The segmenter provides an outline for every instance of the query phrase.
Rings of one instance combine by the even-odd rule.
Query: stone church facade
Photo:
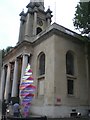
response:
[[[35,84],[37,88],[35,94],[35,96],[32,103],[32,107],[30,110],[31,113],[37,115],[46,115],[46,116],[55,118],[58,117],[63,117],[70,116],[70,114],[74,111],[79,112],[83,115],[87,114],[90,107],[90,55],[89,51],[90,45],[88,39],[87,39],[68,29],[55,23],[51,24],[52,12],[49,8],[47,11],[44,11],[44,1],[42,2],[31,2],[26,6],[28,10],[25,14],[23,10],[20,14],[21,18],[19,37],[18,42],[14,48],[7,53],[3,59],[2,73],[1,80],[1,100],[2,102],[5,98],[8,102],[9,97],[19,97],[19,86],[22,79],[21,79],[24,74],[25,69],[28,63],[30,63],[33,71],[34,83]]]

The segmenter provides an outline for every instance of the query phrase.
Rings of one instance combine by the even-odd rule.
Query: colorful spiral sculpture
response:
[[[19,89],[20,87],[20,97],[21,105],[23,110],[23,114],[26,118],[27,117],[29,116],[29,112],[31,104],[32,98],[33,100],[35,89],[37,88],[33,85],[34,81],[34,78],[32,76],[32,71],[29,63],[25,71],[25,75],[22,77],[22,80]]]

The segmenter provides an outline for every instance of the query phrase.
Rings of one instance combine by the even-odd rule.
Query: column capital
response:
[[[30,53],[22,53],[21,55],[16,58],[19,59],[20,59],[24,56],[32,56],[32,54]]]
[[[2,68],[3,70],[5,67],[5,65],[3,65]]]
[[[17,56],[14,60],[14,62],[19,60],[20,59],[20,55],[18,58]]]
[[[23,53],[22,56],[29,56],[31,55],[27,53]]]
[[[14,64],[14,61],[12,61],[8,63],[13,64]]]
[[[7,67],[9,65],[7,64],[3,64],[3,67]]]

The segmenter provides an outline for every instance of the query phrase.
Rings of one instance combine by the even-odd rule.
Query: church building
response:
[[[15,97],[19,97],[19,84],[20,86],[22,76],[23,76],[28,63],[30,63],[31,67],[33,71],[34,83],[36,87],[36,89],[35,96],[32,102],[32,106],[30,109],[30,114],[45,116],[54,118],[59,117],[69,117],[73,111],[82,113],[80,114],[85,116],[90,108],[90,51],[90,43],[88,39],[56,23],[51,24],[52,12],[49,7],[45,12],[44,5],[44,1],[40,2],[36,2],[32,0],[26,7],[27,7],[27,12],[22,11],[20,14],[20,25],[19,36],[18,41],[15,47],[13,48],[4,56],[3,61],[1,81],[1,94],[0,98],[2,102],[5,98],[7,102],[11,96],[11,98]]]

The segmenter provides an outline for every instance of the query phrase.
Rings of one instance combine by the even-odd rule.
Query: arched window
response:
[[[39,75],[41,75],[45,74],[45,54],[44,53],[40,53],[39,56]]]
[[[37,95],[38,95],[41,96],[39,95],[44,96],[44,91],[45,87],[44,89],[44,84],[45,76],[44,78],[45,70],[45,55],[42,51],[38,56],[38,80],[37,87],[38,85],[37,89],[38,87],[37,91]]]
[[[73,52],[69,51],[68,51],[66,55],[66,73],[70,75],[74,75],[74,56]]]
[[[37,27],[37,34],[39,34],[42,30],[40,27]]]

